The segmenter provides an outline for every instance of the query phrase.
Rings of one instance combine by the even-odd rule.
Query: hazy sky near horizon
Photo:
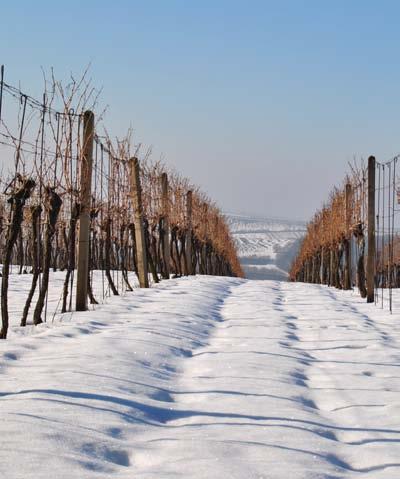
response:
[[[17,3],[7,2],[2,6],[0,36],[0,62],[6,65],[6,80],[35,95],[41,91],[42,81],[41,67],[54,67],[58,78],[66,80],[70,71],[79,75],[90,62],[94,86],[102,89],[101,103],[108,106],[105,123],[112,134],[121,136],[133,125],[135,141],[152,146],[155,159],[162,155],[167,163],[199,185],[226,211],[306,220],[327,198],[332,187],[344,178],[350,160],[374,154],[381,162],[400,152],[400,44],[398,36],[399,1],[259,1],[211,0],[176,1],[94,0],[61,2],[21,0]]]

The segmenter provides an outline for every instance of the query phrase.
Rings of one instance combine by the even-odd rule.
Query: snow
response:
[[[232,214],[227,214],[226,218],[232,234],[237,246],[238,254],[247,278],[256,279],[277,279],[286,280],[288,275],[289,268],[298,248],[300,240],[305,234],[305,222],[280,219],[266,218],[247,216]]]
[[[56,316],[54,321],[19,334],[21,328],[14,325],[9,340],[0,343],[0,401],[1,415],[0,478],[8,478],[206,478],[396,478],[400,477],[400,399],[400,325],[396,316],[362,301],[356,293],[333,290],[322,286],[199,276],[165,281],[147,290],[136,290],[123,296],[111,298],[93,311]],[[22,290],[30,276],[17,277]],[[400,308],[400,296],[395,294],[395,310]]]
[[[13,337],[13,335],[22,335],[31,334],[56,325],[60,322],[70,321],[75,313],[60,314],[62,306],[63,287],[66,274],[65,271],[50,272],[50,285],[46,305],[41,318],[48,321],[38,326],[34,327],[32,324],[32,319],[34,308],[39,292],[39,288],[36,289],[28,316],[26,328],[20,328],[19,326],[25,303],[27,297],[31,286],[32,275],[28,274],[17,275],[18,268],[14,267],[14,273],[9,276],[9,304],[10,326],[9,337]],[[97,270],[91,273],[93,277],[92,283],[94,295],[97,301],[101,303],[108,300],[111,294],[110,289],[107,285],[107,280],[104,272]],[[115,283],[122,294],[126,291],[126,286],[120,273],[112,270],[111,274]],[[138,288],[138,281],[135,273],[129,272],[128,277],[130,284],[133,288]],[[73,284],[71,305],[73,310],[75,304],[76,272],[75,275],[75,280]],[[70,306],[70,297],[68,297],[67,305]],[[153,283],[149,274],[149,283]],[[94,305],[89,307],[94,310]]]

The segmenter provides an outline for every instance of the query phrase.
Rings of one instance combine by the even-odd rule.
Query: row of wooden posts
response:
[[[92,111],[98,100],[83,78],[65,87],[54,79],[40,101],[4,82],[4,67],[0,71],[0,130],[1,137],[0,152],[6,171],[0,176],[0,253],[2,257],[1,280],[1,320],[0,339],[6,338],[9,325],[8,293],[17,278],[10,277],[15,269],[21,274],[31,274],[29,285],[20,318],[20,326],[26,326],[31,313],[34,326],[46,321],[55,296],[49,294],[50,270],[65,274],[58,302],[52,312],[54,319],[57,312],[82,311],[110,295],[133,290],[127,271],[136,272],[140,287],[148,287],[151,280],[156,283],[161,279],[192,274],[239,276],[243,275],[229,228],[216,204],[188,179],[169,169],[159,161],[152,160],[149,149],[138,158],[140,145],[131,153],[133,145],[131,129],[124,137],[112,141],[107,132],[98,135],[100,127]],[[13,322],[19,311],[18,306],[13,312]],[[10,114],[7,123],[3,112]]]
[[[376,216],[375,203],[376,186],[375,182],[376,160],[374,156],[370,156],[368,160],[367,173],[367,219],[367,256],[366,261],[364,265],[364,254],[365,244],[363,219],[358,219],[355,223],[352,217],[353,194],[354,196],[353,186],[349,181],[345,186],[345,233],[340,240],[340,244],[332,244],[326,248],[320,248],[310,257],[306,258],[301,266],[296,266],[296,259],[292,268],[291,280],[324,284],[344,289],[353,289],[353,273],[352,268],[354,263],[352,257],[351,237],[355,238],[361,252],[356,263],[356,277],[361,296],[366,298],[368,303],[375,302],[376,250],[376,241],[375,220]],[[342,262],[342,254],[344,258],[344,268],[342,277],[339,277],[339,266]]]
[[[81,175],[80,180],[81,197],[77,259],[76,307],[76,311],[84,311],[88,309],[88,284],[90,244],[90,214],[92,193],[91,188],[93,161],[93,149],[95,133],[94,120],[94,113],[86,110],[83,117],[83,145]],[[134,211],[134,222],[137,262],[137,272],[140,288],[149,288],[149,280],[142,198],[140,178],[140,164],[138,158],[134,157],[129,160],[130,186],[131,198]],[[170,275],[170,228],[168,214],[169,207],[168,194],[169,186],[167,173],[162,173],[161,181],[162,189],[162,208],[164,212],[163,223],[163,242],[162,247],[165,264],[162,273],[163,279],[168,279]],[[185,274],[189,275],[194,273],[192,269],[192,242],[188,240],[185,248],[186,260],[184,264]],[[186,214],[188,219],[187,232],[189,239],[192,235],[191,215],[192,211],[192,192],[188,191],[186,195]]]

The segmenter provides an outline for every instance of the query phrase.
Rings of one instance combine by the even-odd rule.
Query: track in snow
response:
[[[184,478],[395,478],[400,477],[399,374],[399,327],[396,318],[362,301],[355,295],[318,286],[262,281],[199,277],[165,282],[155,288],[114,299],[96,312],[77,314],[71,323],[52,329],[43,329],[39,334],[2,343],[0,403],[2,414],[0,458],[0,477],[71,478],[101,477]]]

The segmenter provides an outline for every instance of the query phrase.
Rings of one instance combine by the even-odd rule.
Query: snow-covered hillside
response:
[[[254,279],[270,279],[285,280],[292,260],[296,253],[301,239],[305,232],[305,222],[276,219],[261,218],[239,215],[227,214],[226,217],[237,245],[240,259],[247,278]]]
[[[251,281],[231,278],[193,277],[166,281],[148,290],[139,290],[114,298],[94,311],[60,317],[21,336],[15,325],[9,340],[0,342],[0,477],[6,479],[188,478],[193,479],[306,479],[399,478],[400,472],[399,389],[400,328],[398,317],[365,302],[355,293],[331,290],[327,287],[274,281]],[[395,291],[395,309],[400,310],[399,297]],[[20,283],[28,282],[29,277],[20,275]]]

